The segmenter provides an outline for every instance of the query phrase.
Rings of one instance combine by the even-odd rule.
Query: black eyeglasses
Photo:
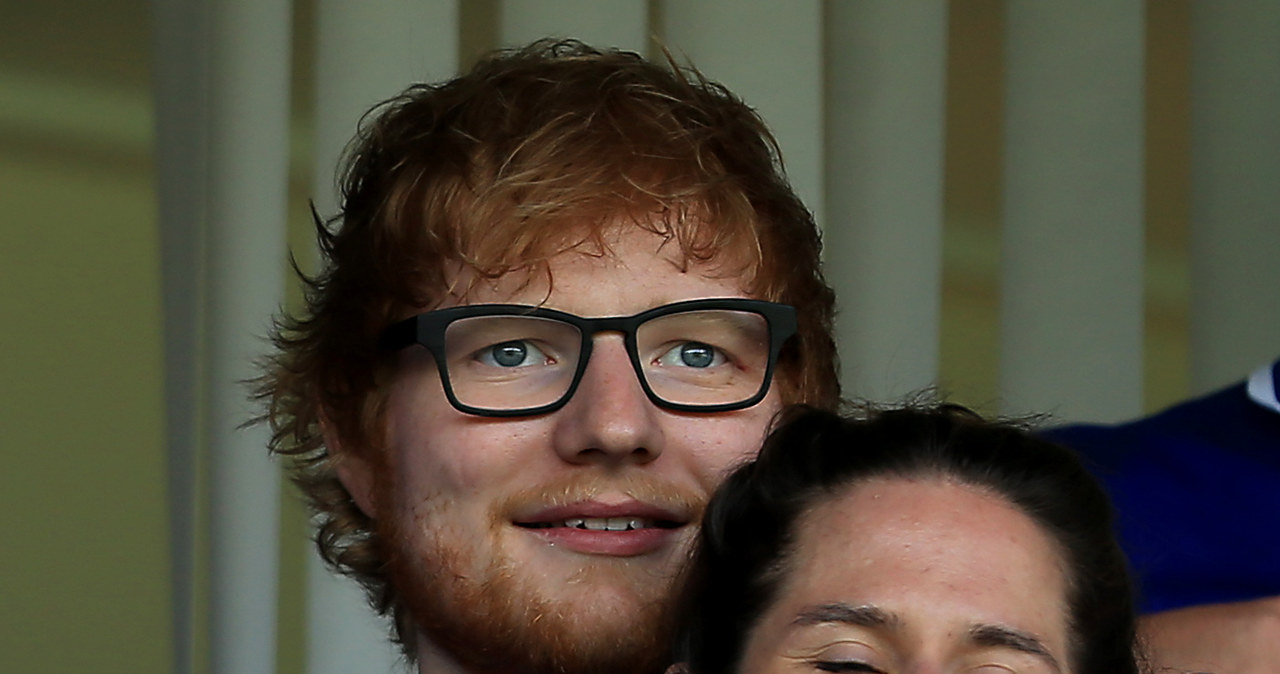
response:
[[[654,404],[670,410],[693,412],[721,412],[751,407],[766,396],[781,345],[796,332],[795,308],[787,305],[751,299],[703,299],[668,304],[626,317],[585,318],[552,309],[513,304],[477,304],[434,310],[393,324],[382,333],[379,347],[395,351],[419,343],[434,355],[446,396],[455,408],[467,414],[496,417],[535,415],[556,411],[572,397],[586,369],[596,332],[620,332],[643,390]]]

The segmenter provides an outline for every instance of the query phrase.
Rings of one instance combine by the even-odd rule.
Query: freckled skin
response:
[[[878,478],[858,485],[815,506],[797,524],[797,551],[776,600],[750,633],[741,671],[746,674],[816,671],[816,660],[857,660],[872,668],[847,671],[920,672],[1054,672],[1045,659],[1012,648],[977,645],[969,636],[973,625],[997,625],[1035,637],[1067,672],[1068,641],[1064,577],[1054,544],[1031,519],[992,493],[935,477],[912,480]],[[856,607],[874,607],[897,617],[894,625],[867,626],[833,622],[799,625],[794,620],[804,608],[835,603]]]
[[[432,611],[483,624],[454,627],[460,633],[492,633],[493,622],[505,620],[517,631],[530,624],[576,639],[588,634],[616,651],[633,635],[657,632],[656,613],[667,600],[674,576],[696,534],[696,523],[679,528],[659,550],[636,556],[587,555],[568,550],[513,524],[514,508],[561,492],[611,502],[646,495],[686,503],[692,523],[728,469],[755,454],[780,403],[775,387],[761,404],[741,411],[712,414],[673,413],[654,406],[643,393],[618,334],[597,335],[587,372],[574,396],[563,409],[541,416],[499,419],[458,413],[445,398],[433,362],[421,350],[407,349],[392,387],[387,411],[389,464],[394,483],[385,499],[361,505],[396,521],[401,555],[415,566],[415,614]],[[695,263],[680,271],[677,246],[628,224],[619,224],[621,233],[611,244],[614,256],[570,251],[551,260],[554,285],[549,290],[543,278],[510,277],[480,284],[459,304],[498,303],[537,304],[587,317],[628,315],[668,303],[691,299],[747,296],[736,277],[725,277],[713,266]],[[420,671],[445,672],[461,671],[456,657],[427,634],[419,643]],[[374,478],[359,466],[347,466],[344,477],[356,495]],[[544,635],[534,641],[556,642]]]

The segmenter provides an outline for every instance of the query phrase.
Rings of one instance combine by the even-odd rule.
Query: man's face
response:
[[[561,410],[539,416],[508,418],[470,416],[454,409],[444,395],[436,366],[424,348],[410,348],[402,355],[387,407],[387,473],[372,504],[382,534],[391,536],[393,580],[422,631],[418,650],[423,671],[449,671],[460,666],[470,671],[646,671],[659,666],[665,650],[661,621],[675,576],[687,556],[703,506],[728,469],[756,453],[780,402],[774,390],[754,408],[713,414],[678,413],[656,407],[644,394],[618,333],[600,333],[577,392]],[[462,304],[501,303],[540,305],[586,317],[623,316],[682,300],[746,296],[739,279],[722,277],[713,264],[682,265],[677,246],[627,223],[611,242],[612,256],[570,251],[551,259],[552,288],[539,275],[505,278],[477,285]]]

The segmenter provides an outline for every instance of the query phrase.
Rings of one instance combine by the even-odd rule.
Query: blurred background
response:
[[[1231,382],[1280,352],[1276,254],[1280,252],[1280,140],[1275,123],[1280,104],[1280,3],[1257,1],[1207,7],[1185,0],[1074,3],[1051,9],[995,0],[822,2],[503,1],[346,3],[311,0],[251,3],[124,0],[0,0],[0,533],[0,672],[324,671],[326,629],[348,633],[342,618],[324,626],[325,601],[298,500],[262,455],[261,435],[219,427],[221,413],[244,421],[253,408],[220,401],[245,395],[233,382],[253,370],[217,363],[227,329],[257,345],[266,318],[222,320],[229,297],[251,295],[268,309],[297,299],[286,273],[286,249],[313,265],[306,200],[331,210],[333,165],[360,112],[412,81],[446,78],[492,48],[556,34],[656,54],[651,35],[756,106],[777,130],[794,182],[826,231],[829,273],[840,294],[846,393],[888,400],[931,384],[955,400],[989,412],[1049,411],[1062,420],[1122,420]],[[221,589],[251,574],[220,558],[238,531],[217,528],[226,519],[265,521],[242,541],[267,558],[268,580],[247,610],[266,644],[244,661],[221,655],[236,638]],[[224,509],[220,451],[240,445],[267,482],[256,517]],[[220,184],[217,173],[238,160],[219,155],[218,134],[264,133],[252,123],[271,116],[279,167],[248,158]],[[224,60],[248,71],[278,71],[281,95],[265,104],[220,80]],[[217,266],[255,236],[267,236],[268,273]],[[218,238],[220,223],[245,220],[228,202],[266,205],[271,226]],[[262,182],[262,176],[281,176],[264,201],[237,198],[238,180]],[[1270,188],[1226,207],[1232,185]],[[392,663],[332,638],[358,662]],[[1098,129],[1073,122],[1093,115],[1123,127]],[[1233,116],[1214,107],[1234,95],[1244,112]],[[184,130],[203,137],[204,147],[182,148]],[[363,611],[347,588],[334,604]],[[1243,127],[1205,125],[1226,115]]]

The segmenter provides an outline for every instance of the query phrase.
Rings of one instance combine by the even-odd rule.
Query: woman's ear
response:
[[[322,435],[326,447],[339,479],[361,511],[369,518],[376,519],[376,500],[373,496],[376,479],[375,468],[363,457],[344,448],[341,438],[325,415],[322,415],[320,423]]]

